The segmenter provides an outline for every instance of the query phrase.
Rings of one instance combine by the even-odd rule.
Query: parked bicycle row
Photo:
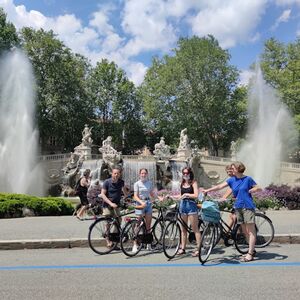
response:
[[[79,192],[82,206],[79,210],[77,215],[80,219],[85,212],[90,212],[94,213],[95,220],[89,228],[88,241],[92,250],[99,254],[107,254],[120,247],[124,254],[128,256],[136,256],[143,248],[150,250],[162,251],[168,259],[185,254],[188,242],[193,248],[191,256],[198,257],[201,263],[205,263],[216,245],[223,239],[225,246],[235,245],[236,249],[242,254],[241,261],[246,262],[251,261],[256,253],[255,248],[264,247],[271,243],[274,236],[274,228],[270,219],[262,213],[256,212],[251,193],[260,189],[251,177],[243,175],[245,168],[241,162],[231,164],[227,169],[229,177],[226,181],[209,189],[199,189],[191,169],[187,167],[182,170],[182,178],[180,186],[180,194],[171,197],[177,203],[171,207],[167,207],[163,204],[168,200],[168,195],[159,197],[148,178],[148,169],[140,169],[139,174],[140,179],[134,184],[134,193],[132,199],[128,197],[128,193],[121,178],[121,169],[113,168],[111,178],[107,179],[95,194],[94,201],[88,204],[87,199]],[[235,200],[234,205],[235,213],[229,212],[229,222],[225,221],[224,216],[221,217],[217,201],[224,201],[232,194]],[[209,199],[209,192],[225,188],[227,189],[222,199]],[[85,171],[84,178],[80,179],[79,184],[84,186],[88,194],[89,174]],[[157,208],[157,216],[153,216],[152,209]],[[203,203],[199,204],[199,198],[205,196]],[[96,210],[100,210],[102,214],[98,215]],[[121,201],[123,195],[125,201]],[[124,210],[124,204],[128,206]]]

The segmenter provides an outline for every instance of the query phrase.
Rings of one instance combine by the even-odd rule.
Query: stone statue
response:
[[[179,146],[177,150],[176,160],[183,160],[185,161],[189,159],[191,155],[192,152],[191,147],[187,134],[187,128],[184,128],[180,133],[180,137]]]
[[[111,167],[116,164],[121,160],[121,152],[119,152],[112,147],[112,138],[113,137],[109,136],[102,142],[102,147],[98,150],[102,153],[102,157],[105,163],[106,163]]]
[[[180,136],[180,141],[179,145],[178,150],[185,150],[189,148],[188,139],[187,132],[187,128],[185,128],[181,131]]]
[[[82,165],[82,160],[81,156],[77,153],[75,153],[71,152],[71,155],[69,160],[67,163],[67,164],[62,170],[64,174],[63,175],[63,184],[67,186],[72,186],[74,183],[74,179],[79,170],[81,165]]]
[[[154,155],[155,158],[163,160],[164,159],[169,159],[171,157],[170,148],[169,146],[165,144],[165,142],[164,137],[161,137],[160,140],[160,142],[155,144],[155,150],[153,151]]]
[[[91,134],[92,128],[92,126],[90,129],[86,123],[85,126],[82,132],[82,145],[89,147],[92,145],[93,141],[91,137],[92,133]]]

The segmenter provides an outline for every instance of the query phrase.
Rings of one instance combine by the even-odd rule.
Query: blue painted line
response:
[[[198,267],[203,267],[207,268],[214,267],[285,267],[300,267],[300,262],[262,262],[258,263],[222,263],[218,264],[216,263],[212,264],[208,263],[204,265],[199,264],[201,263],[193,264],[160,264],[93,264],[71,265],[57,265],[23,266],[0,266],[0,271],[15,270],[40,270],[63,269],[108,269],[141,268],[167,268]]]

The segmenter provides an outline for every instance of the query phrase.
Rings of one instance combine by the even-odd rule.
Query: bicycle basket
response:
[[[205,201],[202,203],[201,216],[202,220],[206,222],[218,223],[221,217],[220,218],[220,213],[218,204],[212,201]]]

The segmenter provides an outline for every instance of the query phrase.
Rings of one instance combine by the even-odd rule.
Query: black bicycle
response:
[[[88,242],[91,249],[96,253],[102,255],[107,254],[116,249],[117,245],[120,241],[121,234],[122,230],[121,224],[120,222],[121,218],[127,215],[132,214],[133,210],[125,210],[129,207],[126,202],[122,202],[122,206],[123,212],[119,217],[111,217],[103,216],[97,217],[95,221],[90,225],[89,229],[88,238]]]
[[[203,264],[207,261],[213,249],[222,238],[225,246],[229,246],[234,245],[238,252],[242,254],[248,253],[249,245],[246,237],[242,231],[240,224],[234,224],[233,228],[230,228],[228,224],[221,218],[218,223],[210,222],[205,222],[205,228],[202,234],[199,249],[199,261]],[[272,241],[274,237],[274,227],[271,220],[262,212],[255,212],[256,243],[255,246],[256,248],[260,248],[268,246]]]
[[[157,217],[152,216],[152,220],[151,227],[148,231],[146,228],[146,222],[144,217],[133,217],[127,218],[125,227],[123,229],[121,235],[121,248],[123,252],[126,256],[132,257],[138,254],[145,245],[149,244],[154,247],[162,243],[162,238],[166,222],[173,218],[172,212],[167,212],[168,208],[160,206],[161,201],[158,200],[153,202],[153,207],[157,209],[158,213]],[[138,206],[135,207],[138,208]]]
[[[194,233],[191,228],[181,217],[179,211],[179,207],[177,206],[175,217],[166,225],[163,235],[162,241],[163,251],[166,257],[170,259],[174,258],[178,252],[181,242],[181,225],[187,231],[188,239],[191,244],[196,244],[196,238]],[[199,219],[198,226],[201,233],[204,229],[204,224],[199,214]]]

